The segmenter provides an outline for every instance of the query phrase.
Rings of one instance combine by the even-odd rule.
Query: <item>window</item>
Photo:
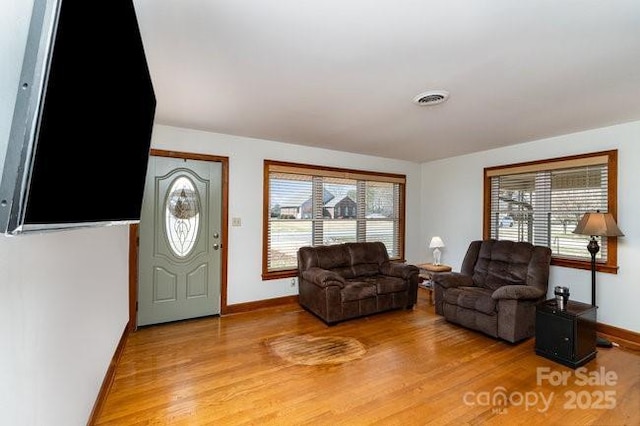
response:
[[[264,196],[263,279],[272,279],[297,275],[297,251],[299,247],[336,244],[346,242],[379,241],[384,243],[391,259],[404,260],[404,196],[406,176],[401,175],[367,172],[279,162],[264,160]]]
[[[200,199],[195,187],[191,180],[185,176],[180,176],[172,184],[165,202],[165,228],[168,241],[173,254],[180,258],[184,258],[191,252],[195,245],[200,223]]]
[[[586,248],[590,237],[571,233],[585,212],[593,211],[610,212],[615,218],[617,214],[617,150],[608,151],[541,161],[486,168],[484,172],[485,197],[484,206],[484,238],[530,242],[534,244],[547,246],[552,249],[552,265],[565,266],[590,270],[590,255]],[[596,258],[598,271],[617,273],[617,238],[598,237],[601,249]]]

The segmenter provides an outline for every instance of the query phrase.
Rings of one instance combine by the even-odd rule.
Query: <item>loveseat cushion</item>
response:
[[[464,287],[450,288],[445,291],[444,298],[445,302],[451,305],[455,305],[487,314],[495,314],[497,301],[492,298],[492,291],[484,288],[473,286],[475,287]]]
[[[349,282],[341,291],[341,302],[347,302],[360,300],[372,297],[376,297],[377,293],[376,287],[374,284],[358,281],[360,282]]]
[[[411,275],[415,274],[417,276],[419,273],[419,269],[414,265],[407,264],[388,261],[380,264],[380,274],[390,276],[401,278],[405,280],[411,278]]]
[[[375,276],[380,273],[379,266],[377,263],[363,263],[361,264],[356,264],[352,266],[353,277],[360,277]]]
[[[315,284],[322,287],[326,287],[328,285],[337,285],[341,287],[344,286],[345,281],[343,277],[336,273],[332,271],[327,270],[316,267],[312,267],[302,272],[302,277],[306,280]]]
[[[340,267],[332,268],[331,271],[338,274],[339,275],[345,279],[348,279],[356,277],[355,276],[353,272],[353,268],[350,266],[346,266],[344,267]]]
[[[408,286],[407,281],[400,278],[381,275],[375,275],[377,276],[365,277],[361,277],[360,280],[367,282],[375,286],[377,290],[377,294],[386,294],[404,291],[406,291]]]
[[[386,247],[382,242],[363,242],[359,243],[348,243],[344,244],[345,249],[347,250],[350,257],[349,261],[351,265],[368,264],[374,264],[379,265],[389,259]]]
[[[324,269],[330,270],[343,267],[350,267],[350,256],[346,248],[342,245],[332,245],[330,246],[303,247],[299,250],[301,255],[299,258],[304,263],[298,266],[301,270],[305,270],[315,266]]]

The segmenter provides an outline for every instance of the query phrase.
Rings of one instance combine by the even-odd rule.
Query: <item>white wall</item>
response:
[[[0,238],[0,425],[85,425],[112,357],[128,320],[128,226],[109,227]]]
[[[488,167],[614,149],[618,149],[618,223],[625,236],[618,239],[618,274],[597,273],[598,321],[607,324],[640,333],[640,317],[637,313],[640,296],[640,222],[636,219],[640,213],[640,198],[636,192],[640,186],[640,121],[630,123],[541,140],[509,147],[422,164],[422,227],[420,240],[425,245],[433,235],[441,235],[446,245],[442,258],[443,262],[459,268],[470,241],[482,238],[483,176],[483,168]],[[551,296],[554,285],[564,285],[570,288],[571,298],[587,303],[591,303],[591,280],[590,271],[558,267],[551,267],[549,294]]]
[[[0,236],[0,425],[85,425],[92,408],[101,384],[128,319],[128,227],[118,227],[13,237]],[[3,168],[33,0],[3,0],[0,15],[0,175]]]
[[[229,157],[229,217],[241,217],[242,227],[229,226],[228,287],[228,305],[298,294],[297,287],[290,287],[290,279],[262,281],[262,217],[263,161],[267,159],[382,172],[407,174],[406,243],[406,256],[409,261],[421,260],[419,236],[420,222],[420,191],[421,165],[414,163],[293,145],[277,142],[218,134],[158,125],[154,129],[153,148],[224,156]]]

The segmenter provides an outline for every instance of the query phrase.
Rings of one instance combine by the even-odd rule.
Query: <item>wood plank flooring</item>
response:
[[[533,338],[515,346],[448,323],[434,313],[424,290],[420,290],[420,300],[414,309],[389,312],[328,327],[296,304],[219,318],[206,318],[144,328],[129,336],[111,390],[96,421],[96,425],[295,425],[519,425],[640,425],[640,352],[623,348],[599,349],[598,356],[581,370],[573,370],[536,355]],[[366,347],[366,353],[362,358],[336,365],[293,365],[276,357],[265,342],[286,335],[338,336],[356,338]]]

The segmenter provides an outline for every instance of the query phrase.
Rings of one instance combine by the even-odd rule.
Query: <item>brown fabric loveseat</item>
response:
[[[411,309],[416,302],[419,269],[413,265],[391,262],[384,244],[380,242],[364,242],[300,248],[298,252],[299,300],[300,305],[323,320],[326,324],[333,324],[345,320],[399,308]]]
[[[447,321],[458,324],[513,343],[533,336],[535,331],[535,305],[545,299],[547,292],[551,251],[548,247],[536,246],[526,242],[521,242],[490,240],[478,240],[471,243],[463,261],[460,272],[442,273],[433,274],[436,313],[444,316]]]

